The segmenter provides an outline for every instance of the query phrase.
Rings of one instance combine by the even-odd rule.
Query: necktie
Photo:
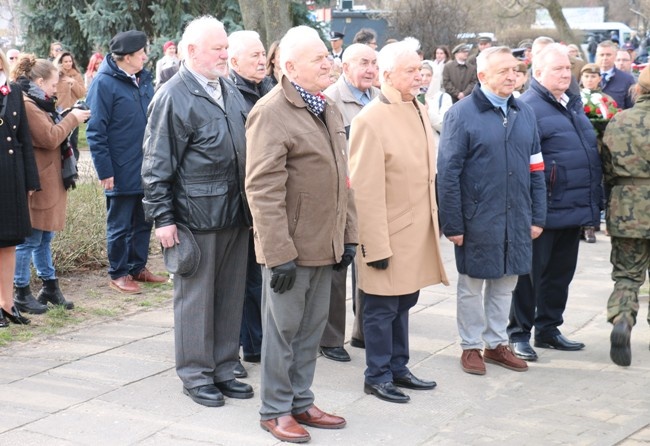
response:
[[[609,79],[609,77],[608,73],[604,72],[602,73],[601,74],[601,88],[604,88],[607,83]]]
[[[208,92],[215,101],[223,108],[224,104],[222,96],[221,86],[219,81],[218,80],[216,81],[211,81],[207,83],[208,87],[213,91],[208,91]]]

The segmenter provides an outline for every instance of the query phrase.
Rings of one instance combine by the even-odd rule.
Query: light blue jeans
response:
[[[36,269],[38,277],[44,280],[49,280],[56,279],[56,275],[52,260],[51,249],[51,241],[56,233],[49,231],[44,231],[33,229],[32,235],[26,238],[24,242],[16,247],[16,266],[14,278],[14,283],[16,287],[24,287],[29,285],[31,276],[30,265],[32,261]]]

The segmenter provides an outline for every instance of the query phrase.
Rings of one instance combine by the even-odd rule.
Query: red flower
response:
[[[601,99],[601,101],[603,104],[607,104],[608,101],[607,98],[603,96]]]
[[[588,105],[587,104],[584,108],[586,114],[587,112],[587,114],[591,113],[591,107]]]
[[[7,96],[11,91],[11,90],[9,86],[5,84],[5,85],[0,86],[0,94],[4,95],[2,96]]]

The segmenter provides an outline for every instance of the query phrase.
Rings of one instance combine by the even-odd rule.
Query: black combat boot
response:
[[[43,286],[38,295],[38,301],[43,304],[47,305],[48,301],[54,305],[60,305],[64,306],[66,310],[74,309],[74,303],[72,302],[66,301],[59,287],[58,283],[58,279],[52,279],[50,280],[43,280]]]
[[[28,285],[24,287],[18,287],[14,286],[14,305],[19,311],[31,314],[42,314],[48,311],[48,307],[38,302],[31,293],[30,286]]]

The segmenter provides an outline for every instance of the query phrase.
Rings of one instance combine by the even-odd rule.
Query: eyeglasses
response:
[[[61,52],[64,50],[61,48],[54,48],[54,52]]]

